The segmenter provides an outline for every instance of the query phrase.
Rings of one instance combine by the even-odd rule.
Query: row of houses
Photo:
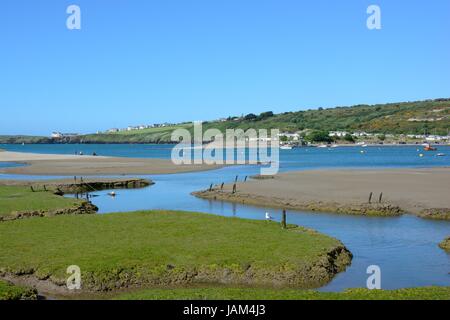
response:
[[[144,129],[156,128],[172,126],[174,125],[170,123],[162,123],[160,124],[143,125],[135,126],[129,126],[126,128],[112,128],[107,130],[106,132],[109,133],[114,133],[127,131],[146,130]]]
[[[450,135],[445,136],[435,135],[418,135],[410,134],[406,135],[402,134],[398,135],[391,134],[369,133],[362,131],[353,132],[341,131],[330,131],[329,134],[330,137],[343,138],[348,135],[358,138],[363,138],[378,137],[383,136],[387,138],[394,138],[396,137],[401,138],[405,138],[421,140],[432,142],[446,141],[450,141]],[[290,133],[284,132],[277,135],[280,137],[284,136],[291,141],[297,141],[301,140],[301,134],[297,132],[298,133]]]

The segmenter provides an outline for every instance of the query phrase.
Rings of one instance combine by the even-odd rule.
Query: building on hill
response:
[[[348,133],[349,135],[349,132],[343,131],[330,131],[329,134],[330,137],[345,137]]]

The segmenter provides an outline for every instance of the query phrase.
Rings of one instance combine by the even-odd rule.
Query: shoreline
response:
[[[138,189],[147,187],[155,184],[152,180],[148,179],[134,178],[104,178],[88,177],[81,180],[78,176],[76,180],[74,178],[39,180],[12,180],[8,179],[4,180],[0,179],[0,186],[21,186],[32,187],[36,189],[46,189],[60,195],[65,194],[71,194],[100,191],[114,189]]]
[[[216,185],[210,190],[198,191],[191,194],[201,198],[211,200],[224,201],[273,208],[369,216],[398,216],[404,213],[411,213],[424,218],[450,220],[450,200],[447,196],[447,189],[450,184],[450,168],[446,167],[438,168],[386,169],[374,169],[366,170],[356,169],[299,171],[279,174],[271,178],[259,179],[254,178],[245,182],[236,183],[236,192],[233,194],[233,184],[225,184],[222,190],[220,185]],[[370,193],[372,193],[371,200],[369,204]]]
[[[162,159],[112,157],[90,156],[61,155],[57,154],[39,154],[2,151],[0,154],[0,162],[23,164],[26,166],[10,167],[0,168],[0,173],[10,174],[29,175],[46,176],[50,175],[57,176],[76,176],[83,175],[87,176],[104,175],[134,175],[167,174],[183,173],[212,170],[224,167],[220,165],[195,164],[191,165],[175,165],[170,160]]]

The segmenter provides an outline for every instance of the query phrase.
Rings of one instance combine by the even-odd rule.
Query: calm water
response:
[[[450,285],[450,256],[437,246],[440,241],[450,234],[450,221],[429,221],[409,215],[392,218],[341,216],[331,214],[288,211],[288,222],[312,228],[341,240],[354,255],[353,263],[346,272],[340,274],[322,290],[337,291],[353,287],[364,287],[367,279],[366,268],[370,265],[380,265],[382,272],[382,287],[386,289],[434,285]],[[279,221],[280,217],[280,210],[198,199],[190,195],[191,192],[207,188],[210,183],[232,182],[237,174],[241,180],[244,176],[258,173],[260,168],[253,166],[234,166],[206,172],[166,175],[142,176],[153,179],[157,184],[148,188],[137,190],[119,190],[116,198],[107,197],[107,191],[97,192],[93,201],[100,209],[100,213],[149,209],[165,209],[199,211],[220,215],[256,219],[264,219],[264,215],[267,210]],[[450,147],[439,147],[439,152],[446,153],[445,157],[438,157],[433,153],[426,153],[424,158],[419,157],[417,147],[374,147],[364,148],[365,154],[360,154],[362,148],[353,147],[327,149],[307,148],[281,152],[281,171],[298,170],[317,168],[380,167],[415,167],[450,166]],[[172,146],[162,145],[34,145],[18,146],[0,145],[0,149],[29,152],[72,154],[79,150],[87,154],[94,151],[102,155],[159,158],[169,158]],[[3,175],[2,178],[18,178],[13,175]],[[24,178],[43,178],[41,177],[20,177]]]

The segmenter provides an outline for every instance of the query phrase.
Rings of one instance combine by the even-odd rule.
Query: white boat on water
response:
[[[291,150],[294,148],[292,146],[284,145],[279,147],[281,148],[279,149],[284,150]]]
[[[327,145],[321,144],[323,145],[318,145],[317,148],[327,148]]]

